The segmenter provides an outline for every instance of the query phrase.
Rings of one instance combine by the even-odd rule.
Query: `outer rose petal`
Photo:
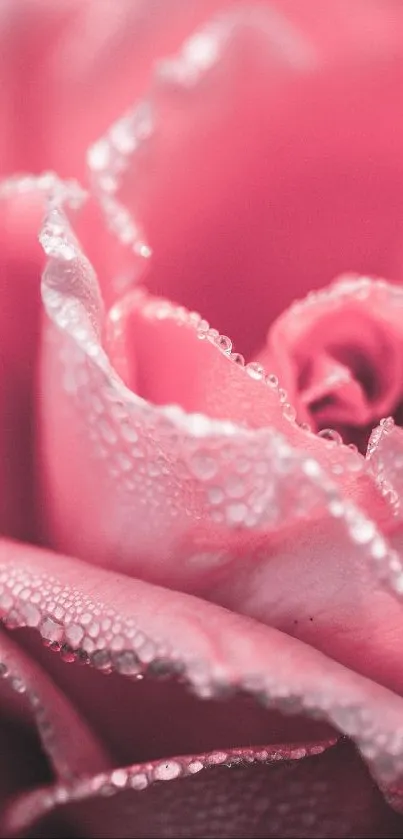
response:
[[[1,676],[0,704],[11,716],[37,727],[43,750],[48,757],[56,775],[61,780],[71,780],[81,775],[106,769],[111,765],[106,752],[99,743],[86,722],[71,705],[68,700],[36,663],[26,656],[18,646],[3,633],[0,638]],[[39,612],[34,605],[24,602],[25,619],[32,623],[33,611]],[[12,611],[9,615],[9,624],[13,622]]]
[[[70,813],[76,823],[81,824],[96,837],[170,837],[174,835],[185,839],[206,837],[289,837],[293,836],[322,839],[333,837],[400,837],[403,821],[387,807],[362,766],[350,744],[344,742],[318,756],[301,755],[289,761],[282,759],[281,751],[260,750],[264,763],[253,762],[253,754],[229,752],[222,767],[224,755],[216,754],[201,756],[206,765],[196,758],[186,761],[166,761],[157,767],[143,766],[117,770],[109,776],[102,776],[74,786],[41,791],[19,801],[7,815],[9,829],[32,822],[38,816],[61,803],[60,815]],[[153,772],[167,782],[154,784],[149,779]]]
[[[94,667],[104,666],[131,675],[139,674],[139,667],[151,671],[163,660],[167,669],[181,670],[182,676],[202,698],[213,698],[224,688],[242,690],[258,698],[271,709],[308,715],[312,712],[353,739],[379,782],[390,789],[399,790],[403,771],[403,733],[402,722],[403,700],[391,692],[343,667],[302,643],[279,632],[187,595],[172,592],[116,574],[84,566],[78,561],[60,557],[56,566],[53,554],[8,543],[2,543],[1,581],[4,595],[10,595],[13,614],[18,615],[20,626],[26,625],[20,591],[37,591],[42,595],[37,607],[41,615],[39,630],[44,637],[57,638],[57,644],[85,652]],[[6,620],[11,608],[3,606],[2,611]]]
[[[33,393],[36,386],[36,364],[40,330],[41,313],[39,287],[40,274],[44,263],[43,254],[37,240],[45,206],[44,197],[57,192],[60,202],[78,201],[82,191],[73,183],[61,184],[55,176],[48,173],[41,176],[21,176],[0,182],[0,449],[0,532],[20,538],[34,539],[36,530],[33,489]]]

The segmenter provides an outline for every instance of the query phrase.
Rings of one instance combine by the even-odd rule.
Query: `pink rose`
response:
[[[403,569],[401,557],[403,473],[403,287],[403,155],[403,7],[391,0],[242,2],[219,0],[88,0],[61,3],[6,0],[0,6],[0,91],[2,184],[0,188],[0,528],[0,609],[4,625],[0,638],[0,836],[116,837],[397,837],[403,834],[403,681],[401,665]]]

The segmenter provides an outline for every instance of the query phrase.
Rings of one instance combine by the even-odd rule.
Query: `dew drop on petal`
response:
[[[252,379],[257,380],[262,380],[264,376],[264,368],[258,362],[252,362],[247,364],[245,368],[248,374]]]
[[[45,616],[42,620],[40,624],[40,632],[43,638],[48,641],[53,642],[60,643],[63,637],[64,633],[64,629],[63,625],[56,620],[50,616]]]
[[[165,761],[157,765],[154,770],[154,776],[155,780],[168,781],[178,777],[181,772],[181,765],[177,762],[173,760]]]
[[[343,442],[340,434],[333,429],[327,428],[318,432],[318,436],[323,439],[327,441],[331,442],[337,445],[339,445]]]
[[[190,467],[193,475],[201,480],[209,480],[214,477],[217,471],[217,464],[214,458],[204,453],[195,453],[190,460]]]
[[[278,377],[274,374],[272,373],[267,375],[265,380],[268,386],[274,389],[278,389],[279,382]]]

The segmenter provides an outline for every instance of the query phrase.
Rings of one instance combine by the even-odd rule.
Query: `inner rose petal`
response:
[[[296,304],[277,320],[269,332],[266,347],[258,357],[259,361],[272,367],[285,383],[301,421],[308,421],[316,432],[330,428],[339,431],[345,443],[355,443],[364,453],[372,429],[378,424],[382,417],[395,414],[399,418],[403,399],[403,294],[401,289],[385,282],[351,276],[343,278],[328,289],[309,295],[307,299]]]
[[[254,754],[253,750],[195,755],[185,760],[168,759],[156,766],[152,764],[132,766],[72,784],[48,788],[45,807],[43,789],[19,798],[7,812],[5,823],[11,831],[20,833],[43,815],[37,830],[48,826],[49,810],[71,815],[73,821],[101,839],[134,839],[177,836],[188,839],[248,837],[252,839],[291,837],[302,839],[347,839],[352,836],[370,839],[400,839],[403,818],[391,811],[350,743],[344,741],[322,752],[302,754],[289,760],[281,751],[262,750]]]

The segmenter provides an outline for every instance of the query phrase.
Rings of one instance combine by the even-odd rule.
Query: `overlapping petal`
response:
[[[326,751],[321,745],[305,750],[232,750],[227,753],[212,753],[179,761],[175,760],[121,769],[80,784],[41,791],[21,799],[7,815],[8,826],[12,829],[38,819],[49,811],[72,816],[76,824],[90,828],[93,835],[101,837],[138,837],[155,835],[163,837],[176,836],[195,839],[199,837],[263,837],[294,836],[325,839],[332,837],[399,837],[401,830],[401,819],[386,806],[349,743],[341,743]],[[344,804],[340,810],[340,795]]]
[[[79,561],[60,557],[56,566],[53,554],[4,542],[1,546],[2,615],[6,622],[12,612],[14,624],[29,625],[23,608],[26,602],[23,592],[37,593],[38,629],[44,639],[53,643],[65,656],[84,655],[84,660],[97,669],[112,670],[137,678],[145,673],[158,673],[158,664],[163,665],[163,672],[177,674],[202,698],[213,699],[226,690],[237,690],[252,695],[270,709],[286,713],[309,715],[327,722],[354,740],[378,781],[390,788],[399,789],[403,765],[402,699],[390,691],[354,673],[301,642],[273,629],[187,595],[173,592],[117,574],[85,566]]]
[[[397,661],[401,614],[400,595],[402,571],[400,557],[382,536],[382,525],[394,526],[393,509],[362,456],[344,446],[334,446],[300,429],[285,413],[279,389],[253,364],[245,368],[229,355],[230,347],[198,317],[139,291],[132,292],[105,317],[97,280],[61,210],[52,207],[41,238],[50,258],[43,280],[43,298],[49,320],[42,354],[41,437],[44,531],[50,544],[87,560],[138,577],[196,593],[301,637],[342,661],[396,689],[401,685]],[[167,364],[169,351],[175,369],[161,378],[160,363]],[[184,412],[199,408],[213,415]],[[184,405],[169,406],[170,396]]]

